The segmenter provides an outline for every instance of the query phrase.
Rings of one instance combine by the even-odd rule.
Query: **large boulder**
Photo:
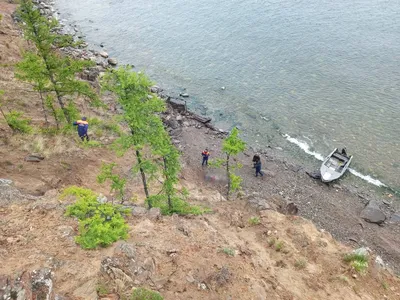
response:
[[[185,112],[186,110],[186,102],[182,100],[174,98],[169,98],[167,101],[173,108],[180,112]]]
[[[360,217],[364,219],[366,221],[372,223],[380,224],[384,222],[386,218],[385,214],[380,210],[378,202],[374,200],[371,200],[362,211]]]
[[[18,300],[31,299],[54,299],[53,284],[53,279],[52,281],[53,274],[50,269],[46,268],[42,268],[31,272],[22,272],[22,275],[11,278],[13,277],[0,276],[0,299],[14,299]]]

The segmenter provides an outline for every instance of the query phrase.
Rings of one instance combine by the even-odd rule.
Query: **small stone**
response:
[[[135,206],[132,210],[132,215],[137,216],[142,216],[146,214],[147,213],[147,209],[143,207],[137,206]]]
[[[180,93],[180,96],[183,97],[189,97],[189,94],[185,93]]]
[[[351,276],[355,279],[357,279],[357,275],[355,274],[354,274]]]
[[[117,60],[114,58],[108,58],[108,60],[107,60],[110,65],[115,66],[118,64]]]
[[[103,57],[104,58],[108,58],[108,56],[109,56],[107,52],[103,51],[99,52],[99,55]]]
[[[155,207],[151,208],[148,212],[148,216],[151,220],[152,219],[158,220],[161,216],[161,212],[160,208],[153,208]]]

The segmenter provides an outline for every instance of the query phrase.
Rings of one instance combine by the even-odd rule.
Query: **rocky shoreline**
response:
[[[358,215],[352,215],[352,219],[360,219],[359,223],[364,231],[364,221],[380,225],[375,229],[369,226],[372,235],[379,235],[379,227],[388,226],[393,229],[393,234],[399,230],[400,218],[399,203],[393,200],[391,201],[379,199],[373,192],[361,190],[356,187],[339,184],[334,184],[327,188],[321,185],[321,189],[333,197],[341,207],[343,215],[337,216],[338,220],[331,220],[328,227],[327,220],[323,220],[325,214],[319,212],[329,212],[335,208],[324,202],[316,204],[319,208],[315,210],[309,207],[307,196],[311,194],[306,190],[313,184],[311,179],[302,179],[304,186],[295,188],[300,196],[294,196],[289,193],[270,189],[267,194],[280,194],[280,200],[275,201],[266,199],[260,195],[252,185],[251,178],[245,178],[244,182],[249,205],[258,210],[279,209],[283,202],[287,213],[287,205],[295,206],[294,212],[299,210],[299,214],[311,220],[321,228],[327,229],[340,241],[354,245],[359,244],[370,246],[368,240],[351,237],[343,231],[349,231],[342,226],[354,226],[354,223],[346,223],[346,205],[351,205],[354,209],[348,212],[352,214],[358,210]],[[209,140],[210,132],[215,138],[220,139],[224,138],[227,132],[214,126],[209,118],[197,114],[188,110],[186,104],[187,94],[181,94],[179,98],[173,97],[168,94],[161,88],[157,86],[153,86],[151,91],[157,94],[169,104],[170,108],[163,118],[175,145],[181,150],[185,150],[184,142],[182,136],[183,129],[194,128],[204,131]],[[61,51],[76,58],[94,61],[97,65],[81,74],[81,78],[95,83],[97,79],[107,68],[118,66],[117,59],[110,57],[107,52],[88,49],[88,45],[84,41],[79,48],[66,48]],[[270,173],[268,177],[275,177],[286,182],[299,176],[301,167],[286,162],[271,155],[270,149],[258,150],[268,162],[274,161],[279,171]],[[54,7],[55,2],[50,0],[33,0],[44,16],[59,19],[59,14]],[[70,34],[77,40],[82,40],[83,36],[76,25],[68,24],[68,20],[60,20],[60,26],[59,33],[64,34]],[[396,268],[400,269],[400,255],[388,255],[379,250],[378,252]],[[359,202],[355,203],[343,201],[336,195],[339,190],[343,196],[347,192],[349,198]],[[285,178],[276,172],[285,172],[289,169],[293,171],[292,178]],[[241,160],[248,160],[253,153],[248,152]],[[372,248],[378,248],[374,241]]]

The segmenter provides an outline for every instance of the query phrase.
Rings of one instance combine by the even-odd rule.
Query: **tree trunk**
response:
[[[43,95],[41,91],[39,91],[40,96],[41,100],[42,107],[43,111],[46,124],[47,127],[49,123],[48,120],[46,111],[46,107],[44,102]],[[58,125],[57,123],[57,127],[58,129]]]
[[[228,182],[227,196],[227,200],[229,200],[231,185],[230,170],[229,162],[230,156],[231,155],[227,154],[226,165],[227,176]]]
[[[167,191],[168,202],[169,210],[172,211],[172,204],[170,192],[167,189],[166,193]],[[164,167],[165,173],[167,169],[167,161],[165,157],[163,157]],[[168,180],[168,176],[166,174],[165,176],[165,180]]]
[[[65,109],[64,103],[63,103],[61,94],[59,92],[56,85],[56,81],[55,81],[53,72],[52,72],[48,63],[48,61],[47,54],[43,53],[41,53],[44,63],[45,61],[46,68],[49,74],[50,80],[54,87],[54,90],[56,94],[57,98],[59,104],[68,123],[71,123],[70,117],[68,113]],[[39,37],[39,34],[36,28],[34,27],[33,29],[36,36]],[[39,47],[36,47],[40,50],[38,51],[41,52],[41,46],[40,48],[41,43],[39,40]]]
[[[148,186],[147,185],[146,176],[142,167],[141,166],[142,161],[141,156],[141,152],[140,154],[139,150],[136,150],[137,161],[138,161],[140,167],[139,167],[142,179],[142,181],[146,198],[149,198]],[[149,203],[148,201],[149,209],[152,208],[151,202],[149,200]]]

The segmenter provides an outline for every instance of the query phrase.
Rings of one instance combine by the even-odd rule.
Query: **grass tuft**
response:
[[[261,224],[260,223],[260,218],[258,217],[251,217],[248,222],[249,222],[249,224],[253,226]]]
[[[361,274],[365,274],[365,273],[368,268],[368,258],[366,255],[355,253],[349,253],[351,254],[346,254],[344,258],[344,261],[350,264],[354,270]]]

